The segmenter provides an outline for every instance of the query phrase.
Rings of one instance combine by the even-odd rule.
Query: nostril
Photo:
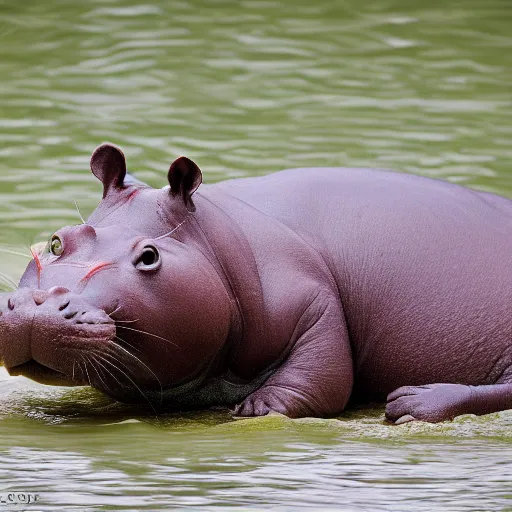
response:
[[[32,292],[32,296],[35,303],[38,306],[42,304],[46,301],[47,297],[47,292],[42,290],[36,290]]]
[[[69,292],[69,290],[64,287],[60,286],[54,286],[48,290],[48,294],[49,293],[53,295],[61,295]]]
[[[77,315],[77,311],[72,311],[63,315],[65,319],[70,319],[76,316]]]
[[[8,307],[9,310],[13,310],[14,308],[14,304],[11,298],[9,298],[7,303]]]
[[[68,301],[63,304],[59,307],[59,311],[62,311],[68,307],[70,303],[69,299]]]

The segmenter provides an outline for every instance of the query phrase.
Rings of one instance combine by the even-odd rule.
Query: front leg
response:
[[[387,397],[386,418],[397,424],[415,420],[419,420],[433,423],[451,419],[461,414],[473,414],[480,415],[505,410],[512,409],[512,383],[507,383],[490,385],[472,386],[457,384],[434,384],[422,386],[407,386],[399,388]]]
[[[274,411],[293,418],[309,416],[321,417],[336,414],[343,410],[351,394],[353,382],[353,368],[350,344],[341,305],[337,297],[321,295],[306,309],[296,329],[296,340],[290,353],[278,370],[257,390],[247,397],[244,402],[237,406],[234,412],[235,416],[262,416]]]

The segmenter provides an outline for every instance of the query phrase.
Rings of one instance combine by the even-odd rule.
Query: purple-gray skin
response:
[[[234,406],[236,416],[261,416],[273,411],[293,417],[330,416],[342,412],[348,401],[387,400],[386,417],[397,424],[414,419],[438,423],[464,413],[484,414],[512,408],[512,200],[429,178],[364,169],[324,168],[287,170],[264,177],[231,180],[199,188],[203,177],[197,165],[183,156],[173,162],[168,172],[169,187],[157,190],[127,177],[124,154],[115,146],[102,145],[92,154],[91,170],[104,186],[103,199],[86,223],[57,230],[44,253],[35,254],[0,317],[0,355],[8,371],[45,383],[93,386],[120,402],[149,403],[155,408],[202,408],[215,405]]]

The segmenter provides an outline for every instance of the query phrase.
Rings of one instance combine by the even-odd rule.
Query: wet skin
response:
[[[10,374],[22,374],[42,382],[72,385],[89,384],[120,401],[149,403],[155,408],[197,408],[215,405],[233,406],[236,416],[258,416],[274,411],[294,417],[340,414],[349,401],[387,400],[386,417],[397,424],[415,419],[436,422],[466,413],[483,414],[512,408],[512,276],[512,200],[427,178],[365,169],[300,169],[279,172],[266,177],[235,180],[200,187],[202,171],[191,161],[182,156],[169,167],[169,187],[156,190],[127,177],[124,156],[117,148],[104,144],[91,157],[91,169],[104,185],[104,198],[85,224],[62,228],[52,238],[46,250],[34,257],[0,317],[0,355]]]

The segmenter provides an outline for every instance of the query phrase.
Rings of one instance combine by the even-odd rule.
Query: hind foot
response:
[[[477,389],[469,386],[457,384],[432,384],[421,386],[405,386],[399,388],[387,396],[387,404],[385,414],[387,419],[397,424],[417,420],[434,423],[452,419],[456,416],[467,413],[471,403],[472,395],[472,389]]]
[[[435,384],[420,386],[407,386],[397,389],[387,397],[386,418],[396,424],[404,423],[408,421],[418,420],[434,423],[452,419],[458,415],[467,414],[482,415],[505,410],[512,409],[512,383],[507,383],[490,385],[472,386],[457,384]]]

